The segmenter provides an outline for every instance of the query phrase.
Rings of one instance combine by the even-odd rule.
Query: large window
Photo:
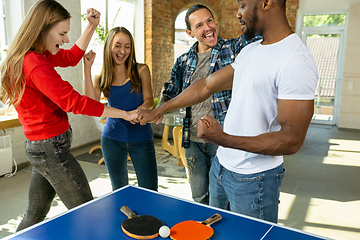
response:
[[[188,51],[191,46],[196,42],[196,38],[191,38],[186,32],[187,26],[186,28],[185,17],[187,10],[183,10],[177,17],[175,23],[175,33],[174,58],[175,62],[179,56]]]
[[[92,7],[96,9],[101,12],[101,18],[100,23],[98,27],[98,31],[92,39],[88,48],[96,52],[96,58],[93,65],[92,70],[92,76],[97,75],[101,72],[102,63],[103,51],[105,36],[108,30],[112,29],[114,27],[121,26],[125,27],[130,31],[134,38],[136,37],[134,33],[135,31],[134,18],[135,4],[135,0],[107,0],[103,1],[95,0],[81,0],[81,12],[84,14],[89,7]],[[88,22],[84,20],[82,23],[82,31],[84,30]]]
[[[341,86],[342,78],[342,57],[344,53],[343,49],[344,43],[344,35],[346,24],[346,14],[324,14],[320,15],[305,15],[303,18],[303,38],[313,55],[316,62],[319,74],[319,79],[315,95],[315,109],[313,118],[313,122],[318,123],[333,124],[337,124],[339,104],[339,87]]]
[[[7,43],[6,23],[5,6],[5,0],[0,0],[1,1],[0,8],[0,63],[3,61],[6,55]]]
[[[346,14],[325,14],[321,15],[305,15],[304,17],[303,26],[306,27],[317,27],[336,26],[345,26],[346,22]]]
[[[0,9],[0,65],[6,56],[7,43],[6,36],[6,27],[5,8],[5,0],[1,0]],[[0,115],[2,115],[6,112],[4,104],[1,101],[0,103]]]

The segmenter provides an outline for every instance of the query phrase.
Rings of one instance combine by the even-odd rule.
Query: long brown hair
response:
[[[58,23],[64,20],[70,19],[71,17],[70,13],[60,4],[54,0],[40,0],[30,10],[10,46],[8,52],[7,56],[2,64],[0,69],[1,73],[1,82],[0,99],[3,103],[16,106],[20,103],[23,94],[25,90],[25,84],[26,80],[23,75],[23,61],[24,57],[29,50],[33,50],[39,52],[44,52],[45,42],[46,37],[50,30]]]
[[[132,89],[139,93],[140,85],[140,80],[137,69],[137,64],[135,54],[134,40],[130,32],[124,27],[115,27],[109,31],[106,38],[104,46],[103,55],[103,63],[101,72],[99,76],[99,89],[103,92],[105,97],[109,97],[110,92],[110,88],[114,80],[114,74],[115,62],[113,58],[112,59],[111,49],[114,37],[118,33],[123,33],[129,36],[131,43],[131,50],[129,55],[125,62],[126,69],[131,82]]]

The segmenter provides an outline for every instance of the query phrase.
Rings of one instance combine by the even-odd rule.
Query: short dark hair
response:
[[[189,16],[193,13],[201,9],[207,9],[210,13],[213,18],[215,17],[213,15],[209,8],[204,5],[200,4],[196,4],[192,6],[191,6],[188,10],[186,14],[185,19],[186,26],[188,30],[191,30],[191,26],[189,20]]]

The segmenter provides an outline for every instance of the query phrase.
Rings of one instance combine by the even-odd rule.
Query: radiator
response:
[[[0,138],[0,176],[5,175],[3,174],[11,173],[12,171],[12,153],[11,140],[10,135],[5,136],[1,137]]]

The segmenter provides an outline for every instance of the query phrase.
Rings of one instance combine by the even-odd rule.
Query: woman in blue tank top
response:
[[[134,41],[130,32],[125,27],[115,27],[109,31],[105,41],[102,71],[99,75],[94,77],[94,83],[91,82],[91,72],[85,72],[84,94],[99,101],[102,93],[107,99],[109,106],[123,110],[128,111],[152,108],[154,103],[150,71],[146,64],[136,64]],[[101,142],[102,151],[104,159],[112,184],[113,190],[120,188],[128,184],[127,155],[129,154],[134,166],[139,186],[154,190],[158,188],[157,167],[155,153],[153,132],[150,123],[142,126],[139,123],[131,122],[121,119],[107,118],[105,126],[102,133]],[[88,56],[91,58],[90,53],[94,58],[95,53],[90,52]]]

